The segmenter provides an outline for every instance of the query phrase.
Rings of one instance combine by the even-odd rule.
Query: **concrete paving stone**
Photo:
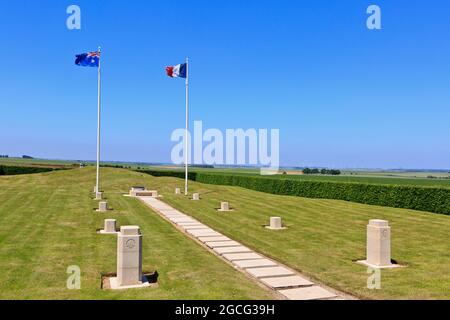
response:
[[[271,287],[277,289],[286,288],[284,289],[290,288],[301,287],[310,286],[314,285],[314,283],[308,280],[296,275],[292,276],[280,277],[264,278],[260,279],[262,282]]]
[[[236,246],[232,247],[222,247],[214,248],[213,250],[218,253],[220,254],[235,253],[243,253],[252,252],[252,250],[246,247],[242,246]]]
[[[190,222],[197,222],[197,221],[191,218],[169,218],[169,220],[175,223]]]
[[[279,292],[291,300],[309,300],[328,299],[336,297],[336,295],[329,291],[318,286],[314,286],[310,287],[298,288],[293,289],[279,290]]]
[[[190,218],[192,217],[182,214],[166,214],[162,213],[163,216],[170,218]]]
[[[177,224],[184,227],[188,227],[190,226],[194,227],[197,226],[206,226],[201,223],[197,222],[181,222]]]
[[[241,268],[253,268],[262,267],[277,266],[277,263],[274,262],[268,259],[253,259],[251,260],[247,260],[235,261],[234,264]]]
[[[246,269],[247,272],[254,276],[258,278],[269,277],[283,276],[296,274],[294,272],[286,268],[278,266],[273,267],[252,268],[250,268]]]
[[[187,226],[179,225],[186,230],[201,230],[210,229],[210,228],[204,225],[192,226]]]
[[[231,241],[216,241],[206,242],[206,245],[211,248],[227,247],[240,246],[241,244],[235,241],[229,240]]]
[[[231,239],[225,236],[216,236],[210,237],[212,236],[206,237],[202,237],[204,236],[198,238],[201,242],[205,242],[222,241],[231,241]]]
[[[186,214],[177,210],[170,209],[168,210],[159,210],[163,213],[169,215],[173,215],[177,214],[180,215],[184,215]]]
[[[235,253],[223,254],[223,257],[228,260],[231,261],[245,260],[258,259],[262,259],[263,257],[253,252],[251,253]]]
[[[192,235],[196,237],[213,236],[221,236],[221,234],[212,230],[213,229],[205,229],[201,230],[188,230],[187,232]]]

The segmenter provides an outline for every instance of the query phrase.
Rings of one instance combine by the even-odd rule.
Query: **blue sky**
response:
[[[169,162],[173,142],[169,141],[173,129],[184,127],[184,81],[165,77],[164,66],[180,63],[189,55],[191,63],[191,120],[202,120],[205,128],[273,128],[280,129],[280,160],[282,165],[305,166],[396,168],[450,168],[450,3],[445,0],[426,0],[366,1],[361,0],[259,1],[135,1],[89,1],[17,0],[0,2],[0,25],[2,41],[0,83],[0,154],[20,155],[29,154],[37,157],[63,159],[95,159],[97,79],[95,69],[74,66],[74,55],[102,46],[103,108],[103,160]],[[372,31],[366,28],[366,9],[371,4],[380,5],[382,12],[382,30]],[[82,30],[66,29],[66,9],[71,3],[81,6]]]

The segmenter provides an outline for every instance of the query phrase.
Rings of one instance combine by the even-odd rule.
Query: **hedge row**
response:
[[[267,178],[256,176],[237,175],[194,172],[189,174],[189,179],[199,182],[209,184],[237,186],[266,193],[281,195],[299,196],[309,198],[334,199],[373,205],[410,209],[450,215],[450,189],[448,188],[395,185],[389,185],[358,183],[297,180]],[[180,178],[184,178],[184,172],[170,171],[140,170],[143,172],[155,176],[168,176]]]
[[[0,176],[3,175],[14,175],[29,174],[47,172],[56,170],[59,170],[54,168],[34,167],[14,166],[0,166]]]

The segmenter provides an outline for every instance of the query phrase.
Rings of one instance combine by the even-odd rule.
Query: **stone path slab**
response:
[[[208,230],[210,229],[206,226],[202,225],[197,225],[193,226],[182,226],[184,229],[189,230],[203,230],[208,229]]]
[[[296,273],[284,267],[276,266],[274,267],[253,268],[249,268],[245,270],[255,277],[259,278],[280,276],[293,275]]]
[[[221,234],[212,230],[213,229],[205,229],[203,230],[187,230],[188,233],[196,237],[203,236],[220,236]]]
[[[267,285],[273,288],[278,289],[283,289],[299,287],[312,286],[314,285],[314,283],[302,277],[295,275],[291,276],[279,277],[266,278],[262,278],[261,281]]]
[[[214,248],[213,250],[218,253],[220,254],[235,253],[243,253],[252,252],[252,250],[246,247],[242,246],[236,246],[232,247],[222,247]]]
[[[227,237],[223,236],[205,237],[201,236],[203,237],[199,237],[198,240],[202,241],[200,242],[205,242],[220,241],[230,241],[232,240]]]
[[[274,262],[268,259],[256,259],[252,260],[238,260],[233,262],[239,267],[244,269],[248,268],[267,267],[272,266],[276,266],[278,265]]]
[[[234,261],[243,260],[261,259],[264,258],[260,255],[252,252],[253,253],[242,253],[232,254],[234,253],[227,254],[223,254],[223,257],[228,260],[234,262]]]
[[[228,247],[238,246],[240,245],[238,242],[230,240],[231,241],[219,241],[209,242],[205,242],[207,246],[211,248]]]
[[[139,199],[167,220],[189,235],[202,243],[213,252],[258,281],[281,294],[288,299],[293,300],[339,299],[344,298],[344,296],[339,296],[328,290],[317,285],[281,264],[266,257],[244,246],[240,243],[229,238],[183,213],[155,198],[149,197],[136,197]]]
[[[204,226],[204,225],[198,222],[181,222],[177,224],[180,226],[184,227],[188,228],[186,227]]]
[[[297,288],[293,289],[279,290],[280,293],[284,295],[291,300],[312,300],[325,299],[329,299],[337,297],[337,296],[329,291],[318,286],[311,286],[313,287]]]

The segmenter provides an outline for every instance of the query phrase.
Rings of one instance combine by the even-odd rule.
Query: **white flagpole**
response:
[[[189,149],[188,136],[189,114],[189,60],[190,59],[186,58],[186,121],[185,142],[185,194],[187,197],[188,193],[188,169]]]
[[[96,167],[97,165],[96,182],[96,192],[100,192],[99,184],[100,162],[100,133],[101,117],[100,119],[101,113],[101,57],[99,57],[98,76],[98,107],[97,138],[97,162]],[[101,47],[98,47],[98,52],[100,56],[101,51]]]

